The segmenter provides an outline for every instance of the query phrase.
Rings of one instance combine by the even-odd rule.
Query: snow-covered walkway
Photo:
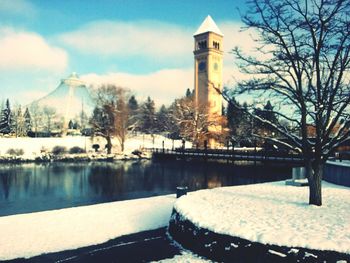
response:
[[[330,250],[350,254],[350,189],[323,182],[323,206],[319,207],[308,205],[308,187],[285,186],[285,182],[274,182],[261,184],[218,188],[210,190],[203,190],[191,193],[175,202],[175,208],[179,214],[201,228],[207,229],[219,234],[225,234],[242,238],[255,242],[290,247],[301,247],[320,250]]]
[[[116,202],[80,207],[49,211],[34,213],[0,217],[0,260],[14,259],[20,257],[31,257],[45,253],[54,252],[102,243],[120,236],[158,228],[167,226],[175,200],[174,195],[156,197]]]

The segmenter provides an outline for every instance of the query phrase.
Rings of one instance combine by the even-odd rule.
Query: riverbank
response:
[[[122,153],[118,139],[112,139],[112,154],[106,154],[105,143],[105,139],[100,137],[67,136],[65,137],[38,138],[20,137],[22,138],[0,138],[0,163],[17,163],[40,162],[49,162],[64,161],[68,162],[83,161],[102,161],[125,160],[150,159],[151,155],[143,149],[150,148],[169,148],[180,147],[182,144],[181,140],[172,140],[161,135],[140,134],[130,136],[125,142],[125,147]],[[99,148],[94,148],[97,144]],[[188,142],[188,147],[191,146]]]
[[[0,260],[8,260],[18,258],[27,258],[43,254],[61,251],[99,244],[114,238],[133,233],[165,227],[168,225],[169,220],[175,199],[174,195],[163,196],[123,201],[87,206],[41,212],[0,217]]]
[[[57,155],[48,153],[40,154],[32,156],[20,156],[6,155],[0,156],[0,163],[12,163],[16,164],[25,163],[34,163],[57,162],[81,162],[104,161],[111,161],[109,162],[121,160],[125,161],[128,160],[132,161],[133,160],[148,160],[152,158],[151,153],[147,152],[138,152],[141,154],[116,154],[92,153],[70,154],[63,154]]]
[[[332,184],[323,182],[323,206],[319,207],[307,205],[308,187],[300,187],[286,186],[284,182],[217,188],[194,192],[182,197],[175,203],[174,210],[170,223],[169,231],[173,238],[186,248],[206,257],[220,261],[235,262],[239,259],[245,258],[250,262],[261,260],[261,262],[290,262],[303,261],[320,262],[332,260],[350,260],[350,189]]]

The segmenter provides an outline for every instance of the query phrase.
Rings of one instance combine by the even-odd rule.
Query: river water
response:
[[[234,165],[225,163],[166,161],[161,162],[142,160],[143,161],[107,162],[77,163],[22,164],[18,165],[0,165],[0,216],[49,210],[123,200],[147,197],[175,193],[177,186],[187,186],[191,192],[200,189],[283,180],[290,178],[292,173],[290,167],[251,165]]]

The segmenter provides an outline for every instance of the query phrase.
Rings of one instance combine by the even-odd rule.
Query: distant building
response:
[[[85,125],[81,122],[87,122],[87,120],[91,115],[93,110],[94,104],[90,93],[85,84],[79,77],[76,73],[72,73],[68,78],[62,79],[58,87],[46,96],[32,103],[31,105],[37,104],[41,109],[48,108],[53,109],[55,112],[56,119],[59,118],[63,121],[63,130],[67,130],[69,122],[72,121],[79,123],[81,125]]]
[[[194,34],[194,57],[195,63],[194,73],[195,97],[197,109],[203,109],[208,115],[208,119],[212,120],[221,116],[222,114],[222,97],[215,88],[222,90],[223,86],[223,34],[210,16],[208,15]],[[221,133],[221,126],[214,125],[216,126],[209,126],[208,130],[215,133]],[[210,147],[215,146],[215,140],[212,138],[208,138]]]

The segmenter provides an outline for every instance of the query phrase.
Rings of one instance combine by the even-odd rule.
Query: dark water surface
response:
[[[221,163],[202,163],[174,161],[157,162],[147,161],[127,161],[111,163],[105,162],[81,163],[65,163],[6,165],[0,165],[0,216],[49,210],[121,200],[140,198],[175,193],[177,186],[188,186],[190,191],[213,187],[237,185],[283,180],[291,177],[291,168],[285,167],[257,166],[243,166]]]

